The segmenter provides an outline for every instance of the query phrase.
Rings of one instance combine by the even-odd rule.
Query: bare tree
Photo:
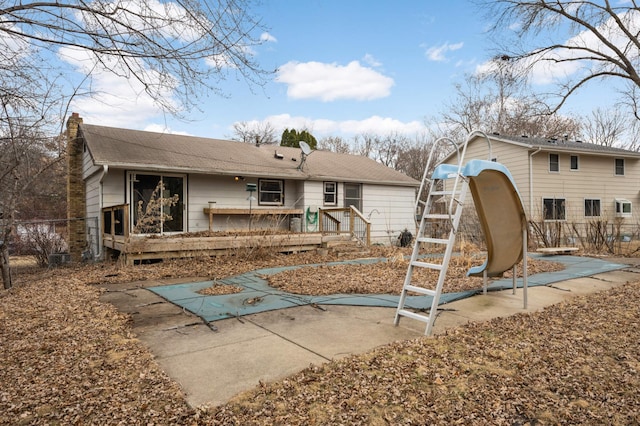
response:
[[[626,82],[628,87],[622,93],[622,99],[632,108],[635,115],[639,118],[638,103],[640,44],[638,33],[640,26],[640,11],[635,2],[617,2],[615,6],[608,0],[601,2],[585,1],[507,0],[483,1],[479,2],[494,22],[493,31],[501,40],[501,50],[498,56],[516,64],[531,75],[535,72],[563,71],[564,78],[557,80],[556,91],[551,94],[554,99],[552,111],[558,111],[569,97],[591,82],[611,79]],[[506,31],[510,31],[511,37],[506,36]]]
[[[624,145],[623,139],[628,136],[628,130],[631,126],[627,117],[631,117],[618,109],[614,109],[604,110],[598,107],[590,115],[583,120],[582,130],[583,136],[588,142],[605,146],[620,146]]]
[[[348,154],[352,153],[352,149],[349,143],[339,136],[329,136],[321,139],[318,143],[318,148],[324,150],[340,153]]]
[[[230,139],[246,143],[252,143],[258,146],[265,144],[277,144],[279,141],[274,127],[268,122],[251,122],[241,121],[233,124],[234,134]]]
[[[160,2],[153,0],[136,0],[125,2],[98,0],[89,2],[67,1],[44,2],[36,1],[0,1],[0,63],[11,63],[16,56],[29,55],[34,66],[48,66],[52,55],[81,55],[89,64],[84,67],[89,78],[83,83],[87,90],[91,90],[91,74],[100,71],[137,81],[144,92],[166,111],[176,115],[197,105],[200,98],[209,90],[222,94],[216,83],[233,73],[251,82],[261,84],[266,73],[253,61],[252,48],[260,43],[260,23],[250,15],[250,0],[181,0],[173,2]]]
[[[198,104],[198,100],[209,91],[224,95],[217,83],[231,75],[242,77],[251,84],[263,84],[268,73],[261,69],[253,59],[253,47],[260,43],[261,24],[249,14],[252,0],[180,0],[173,2],[160,2],[153,0],[136,0],[121,2],[98,0],[89,2],[67,1],[46,2],[0,0],[0,268],[5,289],[12,285],[8,246],[25,195],[35,188],[35,181],[64,160],[64,154],[56,149],[62,129],[60,124],[66,116],[70,99],[93,92],[92,77],[96,73],[109,73],[136,83],[163,110],[177,116]],[[81,58],[86,79],[77,82],[66,75],[63,65],[51,58],[64,57]]]
[[[400,171],[413,178],[419,181],[422,179],[433,141],[432,140],[426,141],[418,137],[412,141],[407,140],[401,146],[399,150],[396,165],[396,170]]]
[[[464,140],[470,132],[477,130],[493,133],[547,137],[561,137],[567,135],[573,138],[579,134],[580,123],[574,118],[551,113],[549,107],[532,93],[515,72],[509,71],[510,63],[499,58],[493,61],[483,72],[465,76],[464,84],[456,84],[456,96],[441,114],[438,120],[442,129],[446,128],[453,140]]]
[[[19,211],[18,207],[25,204],[25,199],[34,183],[45,173],[54,167],[59,166],[64,158],[61,152],[57,151],[56,139],[47,136],[40,130],[48,127],[44,120],[40,119],[29,122],[13,115],[15,111],[6,103],[6,99],[1,99],[0,112],[2,116],[0,130],[0,268],[4,289],[12,288],[12,280],[9,256],[9,245],[13,238]]]

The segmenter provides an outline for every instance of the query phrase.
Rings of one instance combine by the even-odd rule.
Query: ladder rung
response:
[[[442,265],[440,264],[428,263],[426,262],[414,261],[410,263],[412,264],[410,265],[420,267],[438,270],[442,270]]]
[[[399,315],[409,317],[413,319],[425,322],[429,322],[429,316],[423,315],[410,311],[403,309],[401,309],[397,311],[398,316]]]
[[[459,190],[456,191],[452,190],[435,190],[428,193],[431,195],[450,195],[459,194],[462,192]]]
[[[418,240],[420,242],[428,243],[443,244],[448,244],[449,240],[448,239],[444,239],[425,237],[419,237]]]
[[[426,214],[425,213],[424,218],[433,219],[448,220],[452,217],[448,214]]]
[[[415,286],[411,285],[405,285],[404,290],[410,291],[414,292],[431,296],[435,296],[435,291],[433,290]]]

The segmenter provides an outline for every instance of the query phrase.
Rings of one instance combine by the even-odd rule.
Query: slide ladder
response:
[[[395,326],[399,324],[400,317],[404,316],[427,323],[425,335],[430,335],[437,312],[440,296],[455,243],[456,235],[462,213],[464,201],[468,190],[468,182],[462,173],[462,163],[466,147],[466,142],[461,153],[458,144],[447,138],[442,138],[434,143],[425,171],[418,195],[419,199],[423,189],[428,185],[429,190],[420,221],[409,265],[401,293],[394,321]],[[442,164],[435,168],[429,179],[427,175],[434,152],[441,141],[452,142],[458,152],[458,165]],[[432,304],[428,315],[421,312],[415,312],[405,308],[406,298],[409,292],[432,296]],[[435,289],[413,282],[413,268],[424,268],[439,271]],[[437,246],[446,246],[440,263],[427,262],[422,260],[425,256],[428,249]],[[453,184],[448,190],[442,183],[447,180],[453,180]],[[446,213],[441,213],[437,207],[445,205]],[[417,200],[415,206],[420,206]],[[447,237],[441,238],[448,233]]]

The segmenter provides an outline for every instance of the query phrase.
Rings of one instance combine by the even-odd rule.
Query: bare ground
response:
[[[533,314],[526,314],[455,328],[445,335],[392,344],[367,354],[312,367],[282,381],[263,385],[220,407],[192,409],[187,406],[178,385],[162,372],[147,349],[132,335],[128,317],[98,300],[100,292],[95,284],[181,276],[200,276],[215,279],[268,266],[301,264],[337,260],[304,255],[271,256],[249,261],[241,256],[129,267],[107,264],[39,271],[24,270],[17,274],[17,287],[0,295],[0,424],[119,424],[455,424],[637,424],[640,417],[640,327],[640,288],[633,282],[602,294],[576,298]],[[372,274],[330,271],[343,278],[324,281],[340,284],[348,275],[349,287],[366,288],[354,284],[369,275],[381,276],[380,281],[397,281],[397,275],[387,271],[391,264]],[[318,282],[318,270],[304,268],[298,273],[312,275]],[[302,275],[281,280],[301,280]]]

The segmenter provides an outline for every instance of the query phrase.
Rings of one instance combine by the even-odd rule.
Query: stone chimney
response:
[[[68,239],[69,251],[72,262],[79,262],[82,258],[82,253],[85,249],[87,245],[86,238],[86,214],[85,185],[82,177],[83,161],[83,140],[78,137],[79,126],[83,121],[79,114],[74,112],[68,119],[67,124],[67,212],[69,241]]]

